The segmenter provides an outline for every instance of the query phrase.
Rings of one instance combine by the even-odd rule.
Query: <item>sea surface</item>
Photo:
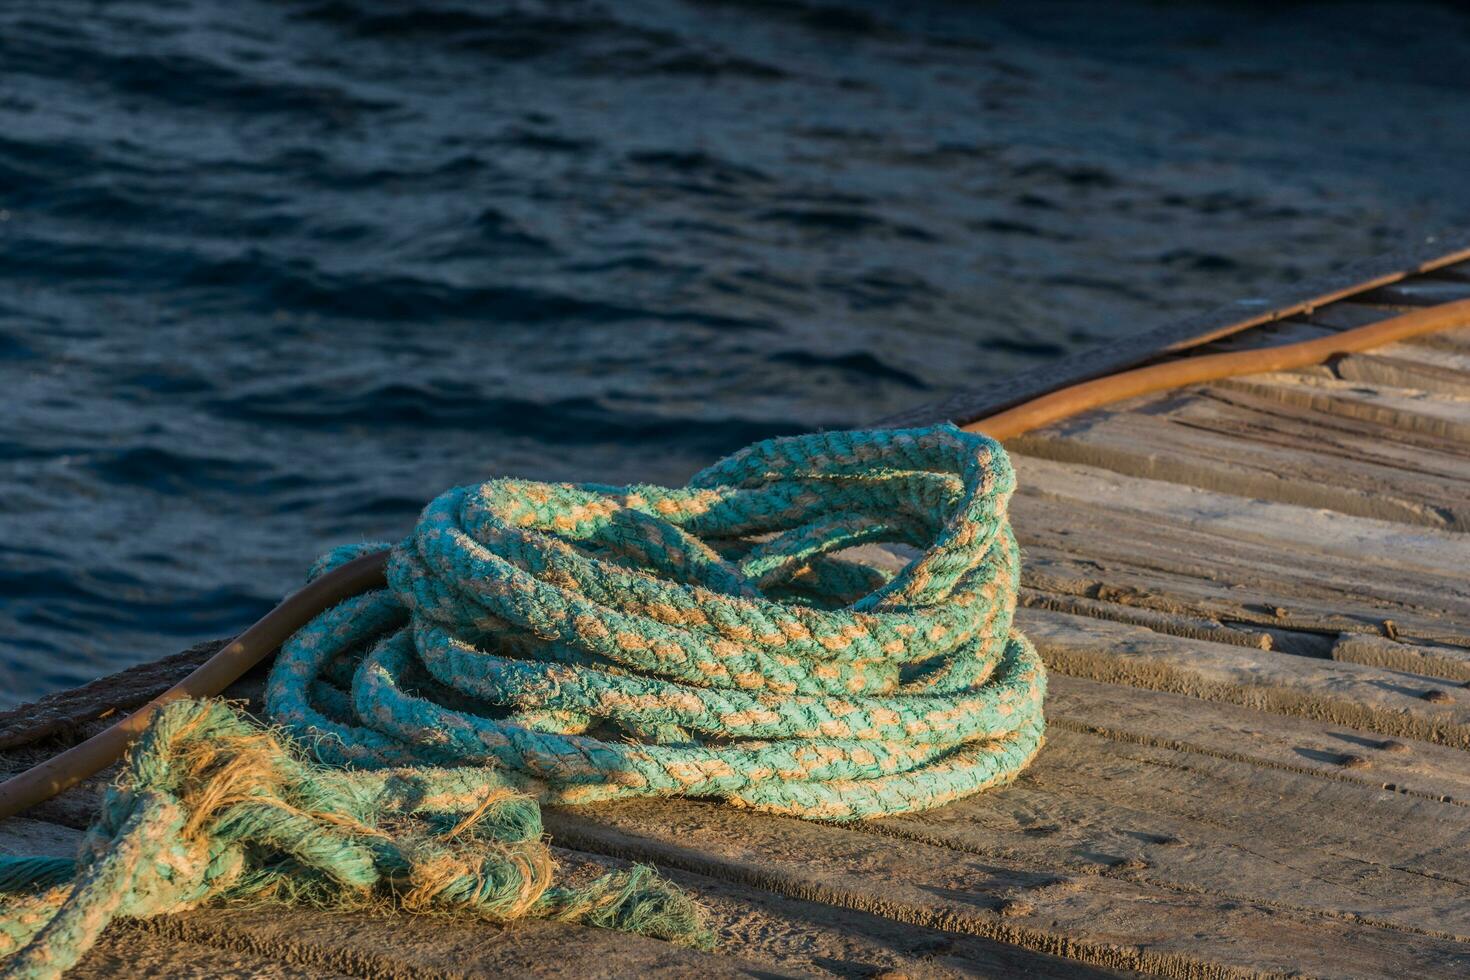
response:
[[[720,454],[769,435],[857,425],[1157,323],[1292,283],[1470,221],[1470,18],[1450,6],[1394,4],[894,3],[408,0],[5,0],[0,22],[0,705],[24,700],[242,628],[298,583],[312,557],[335,543],[403,535],[424,502],[446,487],[502,474],[566,480],[679,481]]]

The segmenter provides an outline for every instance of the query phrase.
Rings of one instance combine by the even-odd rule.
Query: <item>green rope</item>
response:
[[[712,797],[770,812],[841,821],[928,809],[1014,778],[1042,746],[1045,671],[1030,644],[1012,629],[1020,556],[1005,513],[1015,476],[998,443],[951,427],[828,433],[759,442],[699,473],[685,489],[500,480],[454,489],[428,504],[411,536],[392,550],[387,589],[361,595],[321,614],[282,646],[266,691],[266,714],[317,757],[305,762],[283,735],[255,727],[221,704],[186,703],[165,709],[141,741],[84,846],[76,884],[14,896],[0,919],[0,952],[21,947],[6,975],[52,976],[77,959],[113,915],[148,916],[222,898],[280,897],[336,905],[372,900],[411,910],[452,907],[500,919],[539,914],[695,943],[709,941],[692,902],[642,868],[574,890],[553,888],[536,802],[574,804],[636,796]],[[880,541],[923,549],[894,575],[843,556],[843,550]],[[0,882],[55,883],[62,867],[0,865]],[[336,549],[312,569],[316,575],[377,545]]]
[[[947,427],[826,433],[758,442],[696,475],[687,488],[617,487],[498,480],[451,490],[429,504],[411,536],[392,551],[388,589],[358,597],[318,617],[283,647],[266,692],[270,718],[313,743],[323,761],[364,767],[486,764],[541,801],[566,804],[647,795],[717,797],[762,810],[842,821],[930,808],[1013,778],[1041,746],[1044,671],[1032,647],[1011,629],[1018,580],[1019,554],[1005,514],[1015,479],[1003,449],[991,439]],[[925,552],[892,577],[837,553],[880,540],[922,547]],[[318,573],[361,552],[341,548],[318,564]]]
[[[499,772],[476,768],[358,772],[314,764],[282,733],[256,724],[223,702],[179,701],[163,708],[130,753],[124,772],[104,794],[98,817],[64,876],[58,859],[0,858],[0,877],[7,889],[0,918],[0,955],[7,955],[4,977],[55,978],[79,960],[115,916],[147,917],[187,910],[209,902],[282,901],[337,908],[387,908],[418,912],[462,912],[500,921],[532,916],[614,928],[698,946],[713,944],[697,905],[646,867],[608,874],[579,889],[552,886],[553,863],[535,801],[508,787]]]

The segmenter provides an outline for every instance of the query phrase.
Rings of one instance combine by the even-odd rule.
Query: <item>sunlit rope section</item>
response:
[[[454,489],[433,500],[388,562],[388,588],[350,599],[316,617],[284,645],[269,680],[266,711],[329,763],[360,768],[486,766],[540,801],[568,804],[637,796],[713,797],[767,811],[828,820],[848,820],[928,809],[1014,778],[1041,747],[1045,672],[1031,645],[1012,628],[1020,559],[1006,513],[1015,478],[1003,449],[992,439],[944,425],[924,429],[830,432],[758,442],[703,470],[684,488],[543,483],[506,478]],[[872,543],[902,543],[920,552],[895,574],[852,559],[845,549]],[[318,575],[379,544],[329,553],[313,571]]]

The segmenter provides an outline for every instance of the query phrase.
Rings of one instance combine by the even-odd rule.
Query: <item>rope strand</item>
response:
[[[163,708],[129,755],[125,770],[101,800],[100,815],[85,837],[77,860],[0,857],[0,882],[7,893],[0,916],[0,955],[8,955],[3,976],[28,980],[57,977],[79,960],[114,917],[146,917],[188,910],[210,902],[277,900],[341,908],[386,908],[413,912],[454,911],[499,921],[532,916],[617,928],[704,948],[713,943],[697,905],[646,867],[610,873],[579,889],[552,886],[553,859],[543,837],[539,806],[508,786],[498,772],[481,768],[421,768],[362,773],[317,765],[279,731],[261,727],[224,702],[178,701]]]

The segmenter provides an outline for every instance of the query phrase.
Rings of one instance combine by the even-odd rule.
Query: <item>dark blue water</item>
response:
[[[766,3],[207,0],[101,3],[9,0],[0,7],[0,701],[23,699],[239,629],[297,583],[310,558],[336,542],[398,535],[441,488],[504,473],[559,479],[680,480],[703,463],[758,436],[859,423],[1177,315],[1310,276],[1470,219],[1470,20],[1446,6],[1382,5],[863,4]]]

